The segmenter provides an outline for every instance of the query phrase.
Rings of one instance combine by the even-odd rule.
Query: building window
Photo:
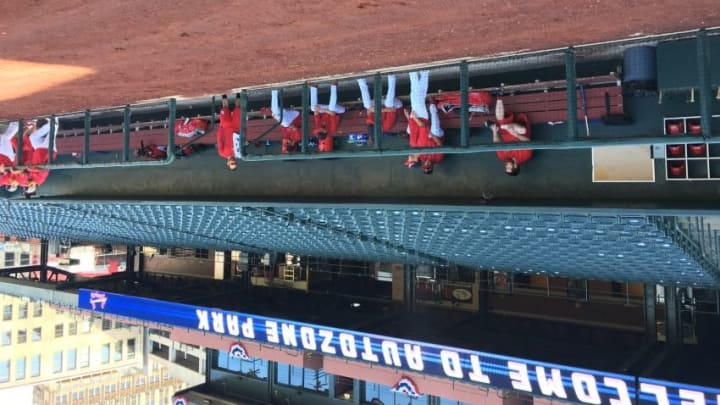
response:
[[[43,312],[43,309],[42,302],[35,302],[34,305],[33,312],[33,316],[36,317],[41,317]]]
[[[69,336],[73,336],[77,334],[77,323],[75,322],[72,322],[68,323],[68,334]]]
[[[316,370],[303,368],[282,363],[277,363],[277,383],[283,385],[295,387],[300,387],[314,391],[328,391],[328,376],[322,369]]]
[[[80,368],[84,368],[89,366],[89,357],[90,347],[88,346],[89,347],[84,347],[79,349],[78,358],[78,364]]]
[[[60,351],[58,351],[54,352],[53,357],[53,373],[58,373],[62,372],[63,366],[63,353],[61,349]]]
[[[26,343],[27,339],[27,333],[25,329],[21,329],[17,331],[17,343],[19,344]]]
[[[209,251],[206,249],[196,249],[195,252],[195,257],[198,258],[208,259],[209,257]]]
[[[114,361],[121,361],[123,356],[123,342],[122,340],[118,340],[115,344],[114,357]]]
[[[112,320],[108,319],[103,319],[102,322],[102,329],[103,331],[112,329]]]
[[[13,267],[15,264],[15,253],[13,252],[6,252],[5,255],[4,262],[4,266],[7,267]]]
[[[27,253],[21,253],[20,256],[20,264],[21,266],[25,266],[30,265],[30,255]]]
[[[352,378],[341,376],[335,376],[334,379],[335,394],[335,398],[348,401],[353,401],[353,389],[354,381]]]
[[[64,324],[60,323],[55,325],[55,337],[58,338],[63,336],[64,332]]]
[[[77,353],[77,349],[73,348],[74,349],[68,349],[67,354],[67,370],[72,370],[76,369]]]
[[[135,340],[134,338],[132,339],[128,339],[127,342],[127,358],[130,359],[134,359],[135,357]]]
[[[32,341],[40,341],[42,338],[42,329],[41,327],[37,327],[32,329]]]
[[[467,403],[455,400],[452,400],[443,398],[439,398],[440,402],[439,401],[439,405],[472,405]]]
[[[2,334],[2,345],[5,346],[12,344],[11,343],[11,331],[3,331]]]
[[[38,354],[31,356],[31,372],[30,376],[33,377],[37,377],[40,375],[41,365],[41,358],[39,354]]]
[[[101,362],[102,364],[106,364],[110,362],[110,343],[106,343],[101,346]]]
[[[409,398],[406,394],[393,392],[390,387],[375,383],[365,382],[364,399],[365,403],[372,403],[373,400],[377,400],[386,405],[426,405],[428,402],[428,398],[424,395],[416,399]]]
[[[16,359],[15,365],[16,364],[15,380],[23,380],[25,377],[26,368],[25,357],[20,357]]]
[[[256,358],[252,358],[249,360],[243,360],[230,356],[227,351],[223,351],[215,350],[216,356],[215,367],[229,371],[240,373],[248,377],[263,380],[267,379],[268,361],[263,359]]]
[[[0,383],[9,382],[10,370],[10,360],[2,360],[4,361],[0,361]]]
[[[26,319],[28,316],[28,303],[26,302],[22,302],[19,306],[18,314],[18,318],[21,319]]]
[[[6,321],[12,320],[12,315],[13,309],[12,304],[8,304],[3,307],[3,320]]]
[[[82,321],[81,330],[82,333],[88,333],[91,331],[91,327],[92,323],[91,319],[86,319]]]

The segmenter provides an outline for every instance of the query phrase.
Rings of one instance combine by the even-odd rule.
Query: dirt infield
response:
[[[316,1],[275,0],[266,2],[238,1],[209,2],[190,0],[126,0],[119,2],[81,0],[19,0],[0,3],[0,118],[10,118],[120,104],[169,95],[195,95],[224,92],[234,87],[467,56],[479,56],[505,51],[547,48],[628,37],[632,35],[658,33],[720,25],[720,8],[715,0],[688,0],[680,4],[675,0],[634,1],[630,0],[532,0],[528,1],[448,0],[378,0]]]

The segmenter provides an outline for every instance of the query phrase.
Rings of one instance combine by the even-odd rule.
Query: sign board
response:
[[[635,376],[579,368],[397,338],[312,324],[205,307],[81,289],[78,296],[79,308],[202,332],[210,333],[298,350],[321,353],[330,356],[465,382],[492,386],[560,400],[592,405],[634,405],[638,392]],[[679,384],[648,380],[640,380],[640,405],[718,405],[719,389],[684,386]]]

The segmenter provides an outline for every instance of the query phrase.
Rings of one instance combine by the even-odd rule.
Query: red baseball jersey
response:
[[[498,157],[501,161],[508,161],[506,160],[514,159],[517,164],[521,164],[526,162],[532,158],[533,151],[528,149],[529,150],[520,150],[498,151],[496,153]],[[531,138],[531,127],[527,115],[523,114],[517,114],[516,120],[510,112],[503,120],[498,121],[498,124],[504,124],[516,122],[522,125],[526,128],[526,137]],[[504,143],[511,143],[520,142],[517,138],[504,129],[500,129],[499,133]]]
[[[47,179],[51,170],[44,169],[34,168],[28,168],[28,181],[32,181],[39,185],[43,184]]]
[[[10,182],[16,181],[21,187],[27,187],[30,178],[29,175],[29,171],[25,170],[23,170],[18,172],[12,173]]]
[[[217,151],[219,156],[226,159],[235,155],[233,135],[235,133],[239,133],[240,129],[240,119],[241,113],[239,108],[236,108],[231,111],[229,108],[222,108],[220,112],[220,126],[217,131],[216,136]]]
[[[382,111],[382,132],[392,132],[397,122],[398,113],[400,109],[396,109],[388,111]],[[374,112],[368,112],[366,119],[366,125],[374,125]]]
[[[7,156],[3,154],[0,154],[0,164],[6,166],[14,166],[15,164],[14,159],[11,159]]]
[[[319,113],[315,113],[313,117],[315,125],[314,134],[320,133],[323,129],[327,132],[329,136],[336,134],[341,120],[341,115],[339,114]]]
[[[35,166],[44,165],[48,163],[49,152],[48,148],[38,148],[29,153],[29,162],[26,160],[25,153],[23,157],[24,165]],[[57,159],[57,152],[54,152],[53,159]]]
[[[229,108],[225,107],[221,109],[219,119],[221,128],[231,128],[234,132],[239,132],[240,128],[240,119],[241,113],[239,108],[235,108],[231,111]]]
[[[18,162],[16,157],[16,164],[24,165],[25,166],[32,165],[32,161],[33,149],[29,139],[29,135],[25,135],[23,138],[22,157],[22,162]],[[17,151],[17,138],[13,137],[11,142],[14,149]]]
[[[429,147],[428,141],[432,141],[429,138],[430,132],[430,128],[429,121],[425,119],[419,119],[426,125],[422,126],[418,125],[415,119],[411,119],[408,121],[409,131],[410,129],[409,138],[409,143],[410,147],[414,148]]]
[[[4,172],[0,173],[0,186],[6,186],[11,184],[11,182],[14,177],[13,173],[9,171]]]

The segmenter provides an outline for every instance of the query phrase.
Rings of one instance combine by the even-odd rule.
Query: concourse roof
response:
[[[684,246],[675,233],[666,232],[661,217],[642,215],[621,215],[608,210],[588,214],[570,210],[534,210],[526,208],[374,205],[294,205],[250,203],[172,202],[114,202],[68,201],[38,202],[12,200],[2,202],[0,232],[21,237],[57,238],[74,241],[86,240],[135,245],[194,247],[219,250],[268,251],[290,252],[301,255],[386,262],[446,264],[451,263],[478,269],[554,275],[564,277],[711,287],[720,286],[720,276]]]

